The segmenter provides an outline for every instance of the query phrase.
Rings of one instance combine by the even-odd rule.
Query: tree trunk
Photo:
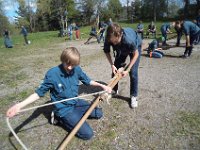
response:
[[[200,10],[200,0],[196,0],[197,2],[196,14],[198,15],[198,13]]]
[[[129,3],[129,0],[127,0],[127,20],[129,20],[129,5],[128,7]]]
[[[185,4],[184,9],[184,15],[185,19],[187,19],[189,15],[188,6],[189,8],[190,0],[184,0]]]
[[[154,0],[153,3],[153,13],[154,11],[153,15],[153,19],[155,23],[157,19],[156,17],[157,11],[156,13],[157,6],[156,8],[157,4],[157,0]]]

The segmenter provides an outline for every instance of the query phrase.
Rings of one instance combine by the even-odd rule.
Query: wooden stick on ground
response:
[[[77,132],[88,117],[91,113],[93,110],[98,104],[101,100],[105,100],[101,97],[105,97],[103,96],[98,96],[94,101],[90,107],[85,114],[74,128],[63,142],[58,149],[59,150],[63,150],[65,149],[67,145],[73,137]],[[125,69],[121,69],[121,67],[112,79],[108,85],[109,87],[113,88],[118,82],[122,77],[121,72]]]

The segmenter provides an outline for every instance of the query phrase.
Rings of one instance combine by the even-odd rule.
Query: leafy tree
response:
[[[78,3],[78,9],[81,11],[83,22],[84,20],[84,24],[88,24],[92,22],[96,21],[93,16],[93,19],[92,17],[95,13],[96,10],[97,12],[97,8],[95,7],[97,0],[79,0]]]
[[[108,10],[110,18],[112,18],[115,22],[115,20],[119,20],[121,12],[122,12],[122,6],[119,0],[109,0],[107,6],[108,4]]]
[[[167,14],[167,1],[165,0],[142,0],[142,5],[141,12],[142,12],[141,14],[141,18],[146,19],[153,19],[155,22],[157,18],[160,19],[164,17],[165,15],[166,17],[168,16],[164,14]]]
[[[168,17],[173,18],[179,17],[178,16],[178,14],[177,13],[180,8],[175,2],[171,2],[168,6]]]
[[[67,16],[68,21],[73,18],[75,18],[76,14],[78,14],[78,13],[75,8],[75,4],[73,0],[38,0],[37,3],[37,21],[38,23],[37,28],[39,28],[39,30],[56,30],[60,28],[64,25],[65,16]]]
[[[27,0],[29,1],[23,0],[18,0],[19,6],[18,10],[16,11],[17,15],[16,20],[15,18],[16,22],[16,25],[19,27],[23,25],[27,27],[29,27],[29,29],[31,32],[35,30],[35,11],[34,13],[32,6],[31,8],[30,3],[34,3],[36,1],[34,0],[31,1]]]
[[[3,9],[3,1],[0,1],[0,36],[4,35],[3,34],[4,29],[8,28],[10,24],[7,17],[5,15]]]

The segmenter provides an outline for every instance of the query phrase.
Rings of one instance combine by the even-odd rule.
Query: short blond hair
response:
[[[79,65],[80,63],[80,54],[78,50],[74,47],[69,47],[64,50],[63,51],[60,57],[61,62],[64,63],[72,65]]]

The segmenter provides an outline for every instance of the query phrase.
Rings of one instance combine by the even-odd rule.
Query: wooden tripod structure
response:
[[[67,145],[73,137],[77,132],[88,117],[96,106],[97,106],[99,102],[106,99],[107,98],[106,93],[105,94],[98,96],[94,101],[83,117],[81,119],[70,133],[63,142],[58,149],[59,150],[63,150],[65,149]],[[119,81],[122,77],[122,74],[121,74],[124,69],[125,68],[120,68],[113,78],[111,80],[109,84],[108,85],[109,87],[114,88],[114,87]]]

